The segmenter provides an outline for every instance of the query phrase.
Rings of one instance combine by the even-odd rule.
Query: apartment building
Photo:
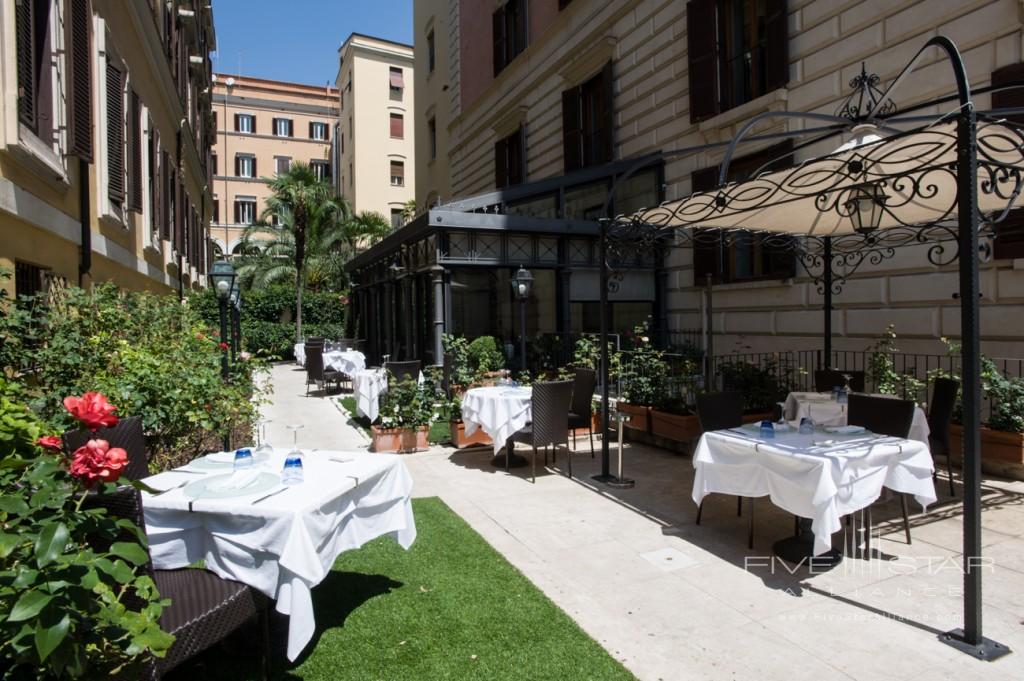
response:
[[[447,123],[450,122],[453,103],[459,96],[457,81],[458,70],[451,68],[459,62],[451,56],[451,49],[459,43],[450,33],[458,27],[447,20],[449,8],[448,0],[421,0],[414,3],[414,49],[415,111],[414,123],[415,133],[415,197],[417,206],[421,209],[452,199],[447,149],[449,144]]]
[[[197,0],[119,2],[114,0],[4,0],[0,5],[0,76],[4,95],[0,113],[0,267],[14,275],[0,283],[9,294],[32,294],[68,284],[87,286],[108,280],[127,288],[179,293],[204,285],[210,252],[207,241],[211,204],[209,185],[209,152],[212,136],[209,91],[215,37],[211,4]]]
[[[384,216],[396,227],[401,226],[403,207],[415,197],[415,185],[414,66],[412,46],[354,33],[339,47],[339,69],[336,82],[340,104],[340,116],[336,145],[338,162],[337,183],[339,194],[348,200],[355,212],[375,212]]]
[[[442,264],[456,286],[439,304],[460,304],[458,263],[492,264],[505,268],[483,283],[500,302],[516,262],[506,256],[486,256],[495,228],[507,233],[495,253],[506,253],[515,239],[541,228],[536,220],[562,221],[549,237],[558,241],[558,257],[540,258],[543,236],[520,258],[549,279],[560,311],[545,311],[542,299],[531,303],[531,333],[594,330],[597,283],[587,227],[566,222],[597,219],[613,182],[638,159],[649,155],[651,163],[618,189],[612,208],[621,213],[714,186],[725,145],[745,122],[765,111],[837,113],[863,65],[885,88],[930,36],[952,37],[962,52],[973,88],[1024,81],[1021,3],[1013,0],[895,0],[880,3],[849,0],[621,0],[510,0],[488,4],[461,0],[417,0],[415,20],[416,63],[448,64],[427,81],[417,107],[417,129],[445,131],[431,172],[424,157],[417,161],[424,196],[435,190],[448,210],[472,213],[463,219],[439,209],[446,226],[433,237],[443,258],[423,263],[427,269]],[[613,321],[620,332],[646,314],[670,330],[701,330],[705,324],[705,273],[712,274],[716,352],[820,348],[823,320],[820,288],[792,255],[773,253],[754,238],[714,249],[681,247],[662,254],[651,272],[628,272],[612,294]],[[861,265],[834,298],[833,331],[836,349],[862,350],[893,323],[905,352],[943,352],[939,339],[959,335],[956,265],[931,266],[923,246],[900,248],[891,259]],[[1012,221],[1001,226],[992,259],[982,264],[982,345],[986,354],[1024,357],[1024,240]],[[766,140],[741,146],[729,175],[736,179],[768,164],[786,165],[829,152],[851,138],[848,134],[805,146],[801,138]],[[896,98],[897,111],[951,93],[956,85],[937,50],[902,84]],[[397,243],[379,245],[353,265],[371,285],[377,257],[383,263],[395,249],[416,250]],[[793,117],[760,123],[757,134],[798,132],[814,124]],[[976,95],[977,108],[1023,105],[1018,94]],[[482,233],[480,213],[502,215]],[[664,160],[659,153],[695,147],[704,148]],[[458,312],[445,316],[446,328],[458,330]],[[940,104],[917,114],[946,111]]]
[[[265,200],[270,194],[268,179],[287,170],[294,162],[308,163],[321,179],[333,183],[334,170],[332,141],[338,119],[337,90],[329,85],[316,86],[219,73],[214,75],[213,94],[213,114],[217,132],[211,161],[213,172],[213,221],[211,232],[216,251],[229,256],[239,253],[241,238],[245,227],[258,220],[265,207]]]

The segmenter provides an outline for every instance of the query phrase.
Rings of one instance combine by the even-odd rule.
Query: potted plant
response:
[[[647,333],[647,323],[635,328],[633,333],[626,336],[632,344],[632,349],[628,356],[620,359],[620,398],[617,403],[617,410],[630,416],[625,426],[648,433],[652,432],[650,414],[654,405],[662,404],[667,396],[668,364],[664,360],[662,352],[654,348]]]
[[[788,369],[779,367],[775,361],[770,358],[760,365],[742,361],[727,362],[718,366],[718,374],[724,389],[739,392],[742,398],[745,422],[752,422],[770,418],[775,404],[784,399],[793,388]]]
[[[406,453],[425,450],[429,448],[428,436],[430,424],[437,419],[434,390],[431,382],[420,384],[415,380],[397,381],[390,375],[387,391],[380,396],[379,425],[371,426],[372,443],[371,447],[373,452],[391,452]]]
[[[492,445],[491,438],[480,428],[468,437],[465,432],[465,425],[461,418],[461,396],[468,388],[494,384],[494,373],[504,368],[504,358],[494,338],[489,336],[480,337],[470,342],[464,337],[445,334],[442,339],[447,362],[450,368],[449,383],[449,397],[443,401],[440,416],[449,420],[452,443],[457,448],[475,446]]]

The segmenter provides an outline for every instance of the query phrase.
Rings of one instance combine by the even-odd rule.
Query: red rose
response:
[[[81,480],[86,487],[90,488],[97,482],[114,482],[118,480],[127,464],[128,457],[126,451],[121,448],[111,448],[107,440],[92,439],[73,453],[70,469],[71,475]]]
[[[110,404],[103,394],[96,392],[87,392],[80,397],[72,396],[66,397],[63,403],[68,412],[90,430],[95,431],[100,427],[112,427],[118,423],[118,417],[112,414],[117,408]]]
[[[203,333],[199,332],[200,333],[196,333],[196,339],[200,340],[204,340],[207,338],[206,337]]]
[[[229,349],[229,345],[225,342],[221,342],[220,341],[219,346],[221,350],[227,350]]]
[[[37,444],[41,447],[59,452],[63,450],[63,444],[60,436],[51,435],[41,437],[37,440]]]

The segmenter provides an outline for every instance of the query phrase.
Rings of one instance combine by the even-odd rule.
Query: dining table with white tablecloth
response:
[[[405,549],[417,538],[411,502],[412,479],[402,459],[395,455],[313,450],[303,456],[304,482],[285,487],[279,478],[286,452],[279,449],[267,454],[257,452],[255,468],[234,471],[230,452],[210,455],[180,468],[151,476],[144,481],[164,494],[143,493],[144,516],[153,564],[157,569],[178,569],[203,559],[205,567],[221,577],[242,582],[276,600],[276,611],[289,616],[287,650],[288,660],[295,660],[313,637],[315,629],[312,589],[328,575],[338,555],[382,536],[391,536]]]
[[[742,427],[706,432],[701,437],[693,454],[694,476],[692,499],[698,506],[707,494],[718,493],[752,498],[768,496],[775,505],[797,516],[810,519],[814,538],[814,555],[823,554],[831,549],[831,535],[841,529],[840,518],[867,507],[881,496],[883,488],[912,495],[925,508],[937,500],[932,478],[933,462],[927,445],[916,440],[877,435],[851,427],[816,428],[813,433],[803,434],[791,427],[776,433],[773,439],[762,439],[757,423]]]
[[[366,368],[366,361],[365,356],[362,352],[355,350],[332,350],[323,352],[323,361],[325,369],[332,369],[340,372],[348,376],[351,376],[360,371]]]
[[[532,389],[528,387],[504,386],[471,388],[462,395],[461,414],[467,436],[472,435],[478,428],[483,430],[492,440],[496,456],[512,435],[526,426],[532,419]]]
[[[846,426],[848,417],[848,404],[839,402],[830,393],[808,392],[789,392],[783,405],[784,419],[794,426],[798,426],[802,418],[809,417],[817,426]],[[908,438],[928,445],[928,438],[930,431],[926,414],[920,406],[916,405]],[[892,395],[871,395],[870,396],[895,399]]]
[[[375,421],[379,414],[379,398],[386,391],[388,386],[387,371],[382,368],[372,368],[357,371],[351,375],[353,391],[356,402],[357,415],[366,417],[371,423]],[[421,371],[418,377],[418,383],[422,384],[425,379]]]

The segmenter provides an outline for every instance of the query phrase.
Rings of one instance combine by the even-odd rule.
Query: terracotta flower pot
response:
[[[983,463],[987,461],[995,461],[1016,464],[1024,464],[1024,434],[992,430],[983,426],[980,431],[981,441],[981,455]],[[950,442],[951,450],[955,460],[962,460],[962,426],[958,424],[950,424]]]
[[[450,423],[451,436],[454,446],[459,449],[474,446],[485,445],[489,446],[493,444],[492,440],[483,430],[479,428],[471,435],[467,436],[465,433],[465,423],[460,421]]]
[[[630,415],[625,424],[626,426],[647,433],[651,433],[650,416],[652,408],[648,406],[640,406],[617,402],[617,411]]]
[[[700,437],[701,430],[698,418],[693,414],[684,415],[652,409],[651,414],[651,431],[653,435],[681,442],[689,442]]]
[[[415,428],[382,428],[378,426],[371,426],[372,438],[372,451],[379,452],[409,453],[416,451],[426,451],[429,447],[428,438],[429,426],[422,426]]]

